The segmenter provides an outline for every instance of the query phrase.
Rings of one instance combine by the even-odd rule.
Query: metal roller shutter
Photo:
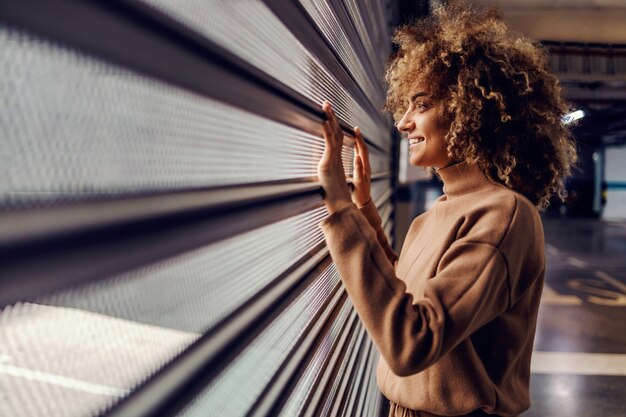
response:
[[[352,126],[360,126],[370,147],[373,176],[372,193],[389,236],[393,233],[394,148],[390,120],[379,113],[385,97],[380,81],[388,47],[390,5],[368,0],[321,1],[113,0],[107,2],[78,0],[0,2],[0,96],[2,100],[0,171],[0,416],[24,416],[379,416],[382,404],[374,373],[378,353],[357,317],[328,254],[318,223],[326,216],[315,168],[323,148],[321,100],[331,100],[345,130],[344,163],[350,178],[353,153]]]

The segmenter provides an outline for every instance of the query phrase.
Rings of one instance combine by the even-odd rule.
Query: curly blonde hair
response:
[[[548,71],[547,51],[539,44],[511,32],[502,21],[497,9],[477,7],[462,1],[451,1],[445,6],[435,7],[432,15],[397,28],[392,39],[398,48],[387,64],[385,79],[388,85],[387,98],[384,109],[391,112],[397,123],[406,109],[407,99],[421,86],[427,86],[430,97],[440,102],[444,119],[450,123],[450,128],[445,138],[448,152],[453,160],[477,163],[488,177],[524,195],[540,210],[546,209],[553,194],[564,200],[564,183],[577,159],[576,145],[567,126],[563,124],[561,118],[570,109],[562,98],[558,79]]]

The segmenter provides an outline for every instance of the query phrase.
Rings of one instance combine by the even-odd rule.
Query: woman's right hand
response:
[[[358,127],[355,127],[354,131],[355,143],[354,149],[353,176],[353,190],[351,194],[352,200],[358,207],[362,207],[370,201],[371,197],[371,169],[369,161],[369,156],[367,146],[363,138],[362,133]]]

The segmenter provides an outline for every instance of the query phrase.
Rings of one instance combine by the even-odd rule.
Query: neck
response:
[[[444,184],[443,190],[448,198],[452,198],[471,193],[479,190],[491,184],[492,183],[481,170],[478,165],[464,161],[450,165],[446,167],[437,169],[436,172]]]

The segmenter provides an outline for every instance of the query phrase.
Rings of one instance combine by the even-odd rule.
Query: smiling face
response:
[[[426,92],[419,91],[409,99],[407,111],[396,126],[410,141],[409,154],[410,163],[415,166],[443,168],[450,165],[454,162],[447,152],[445,138],[450,126],[441,115],[440,109],[441,103],[437,103],[430,99]]]

